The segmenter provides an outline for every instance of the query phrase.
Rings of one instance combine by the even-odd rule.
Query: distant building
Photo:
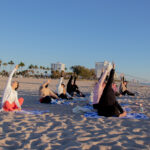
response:
[[[55,63],[51,64],[51,70],[55,71],[58,70],[59,72],[64,71],[65,71],[65,64],[57,62],[58,63]]]
[[[103,68],[109,64],[109,62],[107,61],[103,61],[105,62],[96,62],[95,65],[95,69],[96,77],[99,78],[101,74]]]
[[[96,62],[95,65],[95,69],[96,77],[99,78],[102,72],[103,67],[105,70],[109,63],[108,61],[103,61],[105,62]],[[116,72],[115,71],[114,79],[116,80],[120,79],[119,78]]]

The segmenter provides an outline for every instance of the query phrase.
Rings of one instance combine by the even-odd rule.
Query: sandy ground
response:
[[[109,149],[120,150],[129,149],[134,150],[141,149],[150,150],[150,119],[147,120],[125,119],[111,118],[107,118],[93,119],[85,118],[82,113],[80,114],[75,114],[71,111],[76,105],[82,106],[88,103],[88,97],[83,101],[79,101],[72,105],[61,105],[39,104],[38,99],[38,91],[40,84],[46,80],[36,79],[15,79],[20,81],[20,87],[18,92],[20,97],[24,97],[25,101],[22,107],[23,109],[34,110],[50,110],[50,112],[42,115],[32,115],[12,113],[0,112],[0,149],[36,149],[71,150],[75,149],[92,150],[99,150],[97,149],[105,150]],[[130,103],[130,107],[133,111],[138,113],[140,112],[139,103],[142,103],[144,106],[144,113],[150,118],[150,87],[146,86],[136,85],[130,85],[130,91],[137,91],[139,94],[133,98],[129,97],[125,97],[119,98],[119,102],[126,102]],[[88,93],[92,90],[92,86],[95,82],[87,81],[78,81],[80,88],[83,92]],[[4,87],[6,83],[6,78],[1,78],[0,83],[0,99],[1,99]],[[56,85],[59,81],[54,79],[51,83],[51,89],[56,90]]]

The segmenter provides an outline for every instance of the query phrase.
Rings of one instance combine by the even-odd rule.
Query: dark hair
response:
[[[64,83],[60,84],[65,87],[65,84]]]
[[[46,87],[44,88],[48,88],[48,84],[44,86]]]

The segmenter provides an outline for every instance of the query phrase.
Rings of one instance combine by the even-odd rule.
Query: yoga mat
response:
[[[51,104],[62,104],[67,105],[71,104],[76,103],[75,101],[71,100],[72,101],[64,100],[52,100]]]
[[[25,114],[36,115],[40,115],[51,112],[48,110],[41,111],[37,110],[22,110],[20,111],[16,111],[16,113]]]
[[[87,108],[91,110],[95,110],[92,108],[94,107],[90,105],[86,105],[86,106],[83,107],[86,108]],[[124,108],[126,112],[131,112],[133,110],[130,108],[126,108],[128,107]]]
[[[115,118],[122,119],[139,119],[137,120],[144,119],[148,119],[150,118],[145,115],[146,114],[140,113],[127,113],[127,116],[126,117],[122,117],[122,118],[117,117]],[[86,113],[83,115],[87,118],[100,118],[103,116],[99,116],[97,112],[88,112],[90,113]]]

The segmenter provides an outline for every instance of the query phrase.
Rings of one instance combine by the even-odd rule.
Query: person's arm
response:
[[[63,82],[63,77],[61,77],[59,82],[57,91],[59,95],[62,94],[63,90],[62,86],[61,85]]]
[[[112,69],[110,73],[109,80],[108,78],[107,86],[113,85],[112,84],[114,79],[115,69]]]
[[[43,88],[50,83],[50,80],[49,80],[42,85]]]
[[[71,83],[73,78],[72,74],[68,82],[68,85],[72,84]]]
[[[54,98],[59,99],[57,95],[52,91],[50,90],[49,92],[51,96],[56,97]]]
[[[11,84],[12,78],[14,74],[17,70],[18,69],[18,65],[16,65],[16,66],[10,74],[9,77],[6,88],[9,87],[11,87]]]
[[[59,83],[58,87],[60,87],[63,82],[63,77],[61,77]]]

